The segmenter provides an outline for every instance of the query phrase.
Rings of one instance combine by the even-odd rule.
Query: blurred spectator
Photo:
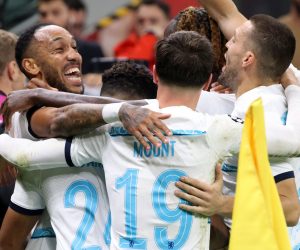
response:
[[[69,0],[38,0],[38,10],[40,18],[40,22],[45,23],[52,23],[63,27],[68,29],[68,22],[70,13],[69,4],[68,6]],[[91,61],[92,58],[97,57],[103,57],[102,51],[99,45],[95,43],[83,41],[82,39],[76,38],[77,46],[78,50],[81,55],[83,60],[82,69],[82,73],[85,74],[89,73],[93,73],[93,67]]]
[[[17,38],[17,36],[12,33],[2,30],[0,30],[0,106],[4,101],[7,95],[14,90],[16,90],[24,88],[25,78],[23,74],[20,70],[15,60],[15,49]],[[0,168],[6,168],[3,172],[0,177],[0,228],[7,209],[13,191],[16,174],[15,169],[5,164],[0,162]],[[0,133],[4,133],[4,123],[3,118],[0,114]]]
[[[21,72],[15,60],[15,47],[17,39],[17,36],[12,33],[2,30],[0,30],[0,106],[5,100],[7,95],[14,90],[16,90],[24,88],[25,76]],[[4,125],[2,116],[0,114],[0,133],[4,132]]]
[[[16,1],[8,0],[0,0],[0,24],[1,28],[7,30],[12,28],[28,18],[31,18],[36,12],[36,0],[14,0]]]
[[[170,10],[168,5],[161,1],[157,0],[144,0],[138,8],[134,32],[132,32],[128,38],[115,47],[115,57],[123,57],[131,59],[135,59],[146,60],[149,64],[151,70],[154,63],[154,48],[157,41],[159,39],[163,36],[164,29],[168,25],[169,19]]]
[[[292,31],[296,39],[296,49],[294,57],[292,63],[298,68],[300,68],[300,0],[292,0],[290,8],[290,12],[286,15],[279,18],[280,22],[281,22],[287,25]]]
[[[69,0],[68,3],[69,8],[69,12],[68,29],[70,32],[74,37],[83,39],[83,33],[85,26],[86,19],[87,15],[87,10],[85,4],[80,0]]]

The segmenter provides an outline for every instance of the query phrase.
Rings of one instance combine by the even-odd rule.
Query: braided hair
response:
[[[211,43],[213,48],[214,56],[215,57],[213,69],[213,83],[217,79],[225,63],[224,55],[227,49],[225,45],[227,41],[220,29],[216,21],[211,18],[207,13],[205,9],[201,8],[189,7],[180,12],[175,18],[175,21],[170,23],[170,30],[167,31],[168,34],[178,31],[184,30],[187,31],[193,31],[197,32],[202,35],[205,35]]]

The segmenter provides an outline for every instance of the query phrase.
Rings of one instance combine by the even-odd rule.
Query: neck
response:
[[[257,87],[262,86],[269,86],[274,84],[277,82],[273,80],[275,79],[265,78],[254,77],[252,76],[250,77],[246,76],[241,82],[241,83],[238,87],[236,92],[236,96],[237,98],[243,94]]]
[[[10,80],[3,76],[0,76],[0,90],[7,95],[11,92],[12,92],[11,83],[10,85]]]
[[[157,98],[159,102],[160,106],[160,108],[163,108],[173,106],[185,106],[194,110],[196,109],[197,104],[199,100],[201,89],[199,88],[190,88],[174,86],[170,86],[161,84],[159,84],[157,94]]]

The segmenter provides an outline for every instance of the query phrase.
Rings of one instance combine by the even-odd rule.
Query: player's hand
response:
[[[227,94],[233,93],[233,91],[229,88],[222,85],[217,82],[215,82],[211,84],[211,87],[210,92],[224,93]]]
[[[283,87],[286,88],[290,85],[297,85],[299,86],[300,84],[295,74],[291,68],[288,68],[282,76],[280,81]]]
[[[12,185],[15,181],[16,180],[17,172],[16,168],[12,165],[9,164],[4,158],[0,156],[0,187]]]
[[[0,109],[0,114],[2,114],[4,118],[4,122],[6,126],[7,129],[10,128],[10,124],[12,115],[17,111],[21,112],[28,109],[34,105],[33,100],[33,94],[34,96],[33,90],[17,90],[19,91],[14,91],[10,93],[5,101],[2,105]]]
[[[46,82],[37,78],[32,78],[28,83],[27,88],[30,89],[41,88],[49,90],[58,91],[58,89],[52,87]]]
[[[137,138],[137,139],[145,148],[149,150],[150,148],[149,144],[146,141],[144,137],[146,137],[151,143],[157,147],[161,147],[161,143],[155,137],[155,136],[159,138],[163,143],[168,143],[168,139],[164,136],[164,132],[167,136],[172,134],[168,128],[161,120],[169,118],[171,114],[165,114],[154,112],[148,109],[134,106],[129,104],[124,103],[121,107],[119,113],[119,117],[124,126],[127,131]]]
[[[184,210],[192,213],[196,213],[201,214],[207,216],[211,216],[218,213],[220,209],[224,202],[222,192],[223,182],[223,178],[220,164],[216,167],[216,171],[215,182],[212,184],[208,184],[200,180],[185,176],[180,178],[180,181],[175,184],[179,189],[183,190],[183,192],[178,190],[174,191],[176,196],[189,202],[191,204],[179,204],[179,207]]]

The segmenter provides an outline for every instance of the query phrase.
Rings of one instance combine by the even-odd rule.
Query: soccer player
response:
[[[248,21],[236,8],[232,1],[228,0],[220,1],[210,1],[202,0],[203,5],[205,6],[210,14],[219,24],[223,32],[229,41],[227,44],[228,51],[225,56],[226,60],[226,66],[218,80],[224,84],[230,84],[230,87],[237,91],[237,100],[235,108],[232,115],[243,118],[247,108],[251,102],[260,96],[263,98],[266,118],[266,123],[285,123],[286,117],[286,105],[281,86],[277,84],[280,79],[280,75],[289,64],[294,52],[294,42],[287,40],[288,29],[280,24],[275,20],[269,17],[255,16]],[[201,190],[201,196],[197,190],[182,183],[178,183],[178,187],[190,192],[192,197],[178,192],[177,195],[190,201],[193,199],[195,207],[182,205],[183,209],[207,215],[216,214],[220,214],[224,216],[231,216],[235,189],[237,165],[236,158],[224,163],[222,168],[224,176],[224,189],[225,195],[220,194],[220,183],[221,179],[214,185],[208,186],[201,182],[194,179],[185,178],[184,182],[193,185]],[[280,196],[288,225],[295,225],[299,217],[299,204],[295,187],[293,169],[287,161],[277,161],[270,158],[273,173]],[[230,225],[230,220],[226,220],[229,227]],[[245,93],[245,90],[250,90]],[[203,196],[203,189],[205,197]]]
[[[46,171],[36,173],[35,178],[25,173],[21,173],[17,181],[10,205],[0,234],[1,247],[7,249],[14,249],[19,247],[41,215],[46,207],[50,215],[54,232],[47,221],[47,213],[44,213],[39,224],[31,237],[36,240],[31,242],[27,249],[53,249],[55,233],[57,237],[57,249],[64,249],[87,244],[105,245],[104,241],[105,223],[108,219],[109,213],[109,208],[104,180],[104,174],[101,168],[86,168],[79,171],[70,169],[66,171]],[[81,93],[83,89],[81,79],[81,58],[76,49],[76,43],[67,31],[57,26],[43,26],[39,25],[30,29],[19,37],[16,47],[16,57],[21,69],[28,78],[39,77],[58,89],[62,91],[68,91],[76,93]],[[34,108],[15,116],[11,133],[16,137],[21,137],[36,140],[40,138],[50,136],[46,126],[48,121],[51,108]],[[82,231],[77,230],[81,226],[79,218],[86,216],[89,220],[88,224],[83,225],[87,228]],[[76,204],[64,197],[72,188],[77,190],[71,198],[76,198]],[[89,231],[99,237],[86,237]],[[77,192],[83,192],[84,196],[79,196]],[[79,236],[82,240],[75,242]],[[69,223],[70,218],[74,223]],[[85,211],[89,211],[88,217]],[[41,242],[41,238],[47,238]],[[97,203],[100,198],[101,202]]]
[[[105,249],[109,242],[109,229],[106,225],[109,221],[108,204],[104,179],[104,174],[102,168],[85,168],[79,171],[75,169],[67,169],[60,171],[45,171],[36,173],[35,180],[30,174],[22,173],[17,183],[10,207],[6,217],[6,222],[2,228],[0,238],[1,246],[9,249],[16,248],[23,243],[19,238],[25,238],[43,211],[47,207],[57,239],[57,247],[62,249],[90,245],[98,245]],[[82,93],[81,74],[81,58],[76,49],[76,44],[70,34],[63,28],[52,25],[40,25],[33,27],[23,34],[18,41],[16,57],[22,70],[29,78],[38,77],[60,90],[78,93]],[[35,140],[46,137],[62,135],[64,133],[56,130],[56,135],[47,129],[51,126],[52,119],[55,119],[55,108],[39,108],[34,107],[28,111],[14,116],[13,136],[28,138]],[[33,233],[33,238],[48,237],[54,238],[54,232],[48,228],[39,228]],[[156,91],[153,83],[143,89],[152,93]],[[87,224],[79,222],[81,217],[88,220]],[[66,216],[70,213],[74,216],[73,223],[69,223],[71,216]],[[151,77],[148,71],[148,84]],[[68,200],[65,196],[70,193]],[[153,98],[153,93],[148,97]],[[14,231],[18,229],[18,235]],[[54,244],[50,242],[49,247]],[[81,196],[81,192],[86,195]]]

